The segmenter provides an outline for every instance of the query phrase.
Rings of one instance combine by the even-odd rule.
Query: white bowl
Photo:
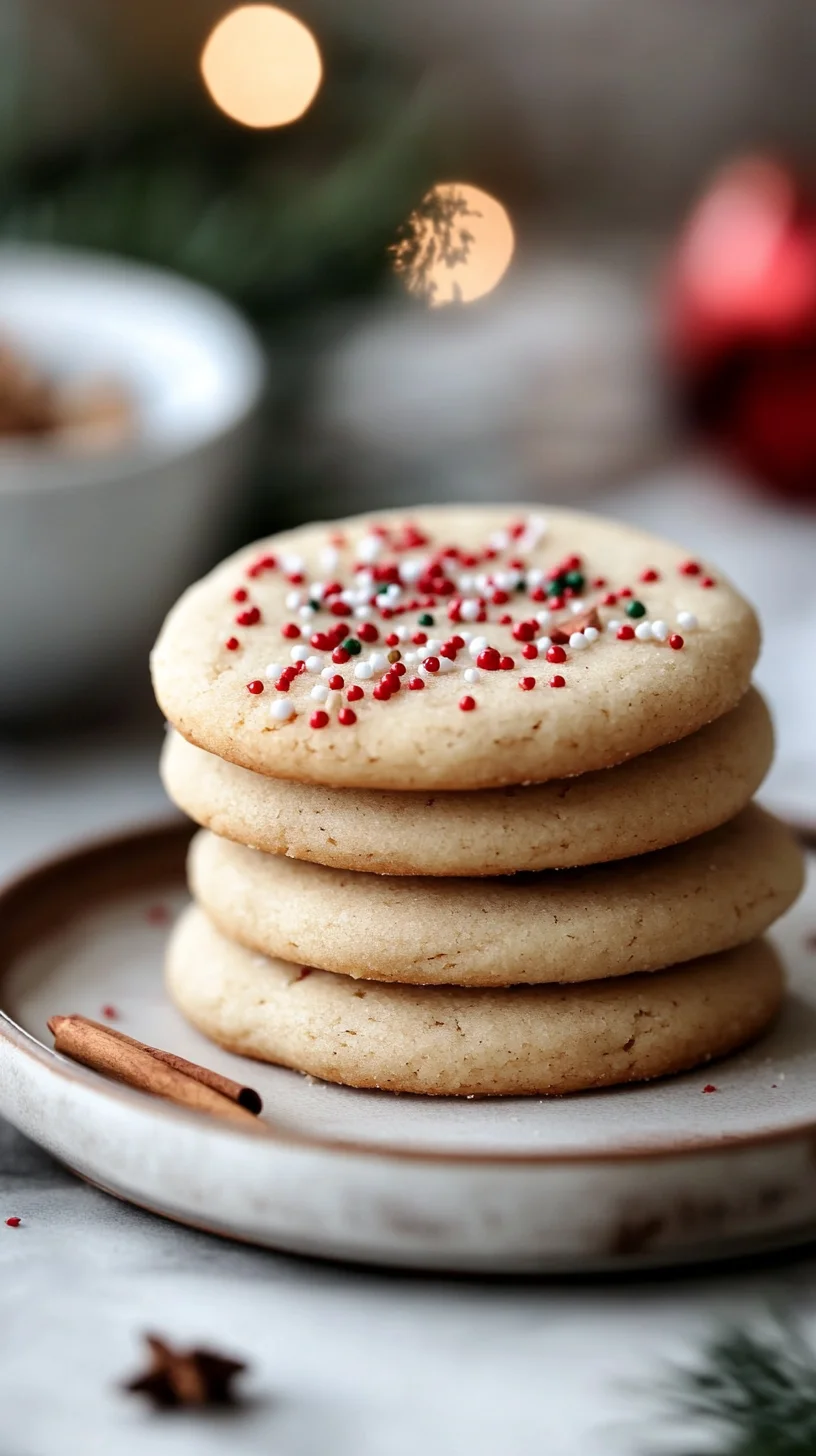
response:
[[[253,419],[265,385],[265,358],[248,324],[219,297],[174,275],[98,254],[59,249],[1,246],[0,251],[0,334],[34,363],[71,380],[102,374],[117,381],[136,405],[134,435],[118,449],[90,455],[72,454],[43,440],[0,442],[0,717],[30,717],[90,694],[120,697],[165,613],[183,587],[221,552],[225,529],[240,507],[239,478],[250,457]]]

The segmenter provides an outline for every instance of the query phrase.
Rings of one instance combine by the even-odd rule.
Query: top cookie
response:
[[[269,776],[340,786],[388,789],[469,789],[545,781],[607,767],[692,733],[734,706],[746,690],[759,647],[759,628],[752,609],[715,569],[652,535],[581,513],[553,509],[546,516],[518,508],[427,508],[302,527],[241,550],[188,590],[167,618],[151,658],[155,692],[167,719],[190,741],[230,761]]]

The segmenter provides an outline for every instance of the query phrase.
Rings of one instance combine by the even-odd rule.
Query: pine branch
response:
[[[670,1396],[673,1415],[711,1432],[716,1444],[677,1452],[675,1456],[816,1456],[816,1352],[793,1321],[777,1315],[760,1329],[728,1328],[710,1343],[699,1366],[677,1371],[679,1389]]]

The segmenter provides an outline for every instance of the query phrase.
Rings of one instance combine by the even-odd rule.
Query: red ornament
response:
[[[767,157],[738,161],[715,179],[692,212],[671,267],[666,298],[667,343],[684,411],[694,428],[722,455],[779,495],[806,498],[816,495],[816,199],[784,165]]]

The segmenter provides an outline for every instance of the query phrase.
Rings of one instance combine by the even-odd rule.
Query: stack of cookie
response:
[[[175,929],[168,957],[169,992],[188,1019],[225,1048],[348,1085],[435,1094],[558,1093],[659,1076],[726,1054],[757,1035],[776,1014],[783,992],[782,969],[762,935],[802,887],[801,853],[786,828],[749,802],[772,760],[768,710],[749,682],[760,639],[751,607],[708,565],[649,535],[578,513],[495,509],[427,510],[304,527],[239,552],[185,594],[164,625],[152,661],[156,696],[171,726],[161,766],[168,793],[204,829],[193,841],[188,870],[195,903]]]

